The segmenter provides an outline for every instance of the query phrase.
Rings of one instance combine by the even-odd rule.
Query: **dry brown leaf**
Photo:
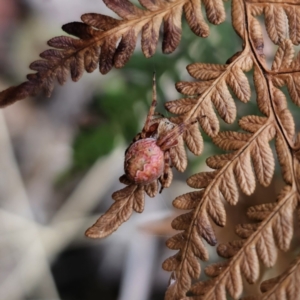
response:
[[[206,274],[213,276],[213,279],[203,282],[198,282],[192,286],[191,291],[197,296],[184,298],[185,299],[203,299],[202,295],[207,299],[226,299],[226,289],[232,298],[239,298],[243,290],[243,285],[241,277],[241,272],[250,284],[258,280],[260,270],[259,263],[259,258],[269,267],[274,265],[277,257],[277,250],[275,244],[275,240],[280,249],[279,243],[285,245],[291,241],[291,236],[290,231],[293,226],[293,220],[291,213],[296,207],[297,201],[296,192],[287,185],[279,195],[277,204],[268,204],[260,205],[250,208],[251,215],[255,218],[262,218],[262,212],[268,211],[261,223],[244,224],[237,227],[237,234],[244,239],[224,244],[219,245],[218,250],[218,254],[229,259],[223,263],[219,263],[211,265],[206,268]],[[275,233],[274,228],[279,221],[286,232],[280,234],[280,237]],[[282,241],[282,237],[287,235],[285,243]],[[272,281],[271,288],[274,287],[274,281]]]
[[[203,4],[204,4],[206,10],[207,18],[211,23],[217,25],[221,23],[225,20],[226,14],[225,16],[225,11],[224,6],[222,0],[203,0]]]
[[[260,223],[252,223],[250,224],[240,224],[236,226],[236,230],[235,231],[238,236],[244,239],[246,239],[250,237],[254,232],[256,232],[260,225]]]
[[[180,81],[182,82],[177,82],[175,86],[178,92],[182,93],[184,95],[192,96],[196,95],[200,95],[205,91],[213,84],[213,80],[209,81],[205,81],[193,82],[186,82]]]
[[[184,210],[189,210],[195,208],[202,198],[204,191],[195,191],[190,193],[184,194],[176,198],[175,199],[173,202],[173,206],[176,208]]]
[[[207,211],[209,215],[217,225],[224,227],[226,223],[226,214],[225,210],[224,205],[220,196],[220,192],[218,187],[216,186],[212,186],[207,193]]]
[[[221,118],[227,123],[233,123],[236,118],[236,107],[233,99],[225,83],[225,81],[221,80],[217,85],[211,95],[211,100],[216,108]]]
[[[219,180],[221,180],[221,182],[219,186],[221,192],[224,198],[229,204],[234,205],[238,202],[239,194],[235,178],[234,179],[234,175],[231,169],[229,168],[225,173],[224,171],[223,177]]]
[[[277,5],[269,4],[267,5],[266,5],[264,9],[265,19],[266,29],[269,36],[273,43],[278,44],[278,45],[283,42],[287,35],[287,31],[286,33],[287,28],[286,15],[285,15],[283,7]]]
[[[219,131],[219,122],[213,109],[211,102],[207,101],[203,101],[201,107],[199,108],[197,118],[202,128],[208,136],[213,137],[217,135]]]
[[[164,17],[164,31],[162,47],[164,53],[171,53],[178,47],[181,37],[182,30],[181,27],[182,6],[178,6],[174,6]]]
[[[259,274],[259,262],[255,247],[246,247],[243,259],[241,261],[241,270],[246,279],[249,283],[253,283],[257,281]]]
[[[263,136],[264,137],[259,137],[254,145],[251,150],[251,156],[253,163],[254,170],[257,178],[260,184],[264,186],[268,186],[270,184],[273,177],[274,172],[275,168],[275,162],[271,148],[269,145],[267,137]]]
[[[243,133],[231,131],[222,131],[224,132],[220,132],[217,136],[213,138],[213,142],[219,147],[224,150],[237,150],[247,144],[252,135],[247,133]]]
[[[215,277],[221,274],[224,269],[227,268],[230,261],[224,261],[209,265],[204,270],[206,275],[210,277]],[[196,293],[194,294],[199,294],[203,292],[203,294],[205,294],[205,290],[203,291],[204,287],[203,284],[204,283],[200,281],[200,282],[195,284],[192,289],[192,292]],[[201,288],[201,289],[198,288],[202,287]]]
[[[287,144],[286,144],[283,136],[280,133],[276,135],[275,146],[278,159],[280,165],[283,178],[287,184],[292,184],[293,180],[293,178],[292,174],[290,170],[292,163],[290,158],[289,151]]]
[[[254,17],[250,16],[250,27],[249,25],[250,36],[255,49],[258,55],[263,59],[264,59],[264,42],[262,30],[261,26],[258,20]],[[255,14],[257,13],[256,11]]]
[[[187,1],[183,8],[184,8],[185,16],[190,27],[193,32],[197,35],[203,37],[207,37],[209,34],[209,28],[204,19],[201,10],[201,5],[200,1],[196,0],[189,0],[191,1]]]
[[[128,220],[132,213],[134,208],[141,210],[143,206],[143,194],[140,193],[140,188],[136,185],[132,184],[116,192],[112,196],[116,202],[112,205],[108,211],[97,220],[95,224],[86,231],[86,235],[91,238],[103,238],[109,235],[113,232],[118,229],[121,224]]]
[[[266,117],[262,117],[253,115],[248,115],[250,116],[245,116],[240,119],[239,122],[239,126],[244,130],[249,132],[254,133],[260,129],[267,121],[268,120]]]
[[[283,251],[288,251],[293,234],[293,213],[296,207],[297,203],[297,199],[295,194],[291,192],[291,188],[286,188],[279,197],[279,200],[283,198],[290,198],[289,205],[284,205],[276,215],[273,222],[273,233],[275,237],[277,243],[277,247]]]
[[[195,78],[199,80],[212,80],[218,78],[225,71],[227,66],[225,65],[211,64],[199,63],[196,63],[188,65],[187,69],[190,75]]]
[[[258,221],[262,221],[267,218],[276,205],[276,203],[265,203],[267,204],[262,204],[250,207],[247,212],[247,215],[250,219]]]
[[[250,195],[254,192],[256,184],[254,175],[251,164],[250,157],[250,153],[246,151],[240,155],[234,167],[234,171],[236,179],[241,189],[246,195]]]
[[[197,221],[196,221],[198,236],[194,236],[195,239],[201,239],[200,237],[204,238],[207,242],[209,244],[214,247],[217,243],[217,239],[208,217],[207,213],[203,210],[197,217]],[[205,251],[201,248],[194,248],[193,250],[196,256],[205,261],[208,260],[208,255],[206,251],[205,249]],[[200,252],[198,251],[201,250]]]
[[[207,187],[210,183],[215,177],[217,175],[218,171],[213,171],[215,172],[203,172],[196,174],[195,174],[188,178],[187,183],[191,187],[199,189]]]
[[[285,5],[283,7],[288,18],[289,26],[289,36],[293,43],[293,44],[298,45],[300,42],[300,8],[295,5]]]
[[[180,115],[190,111],[195,105],[197,103],[197,99],[195,98],[182,98],[182,99],[171,101],[166,102],[165,104],[165,108],[170,112],[174,114]]]
[[[206,160],[207,165],[212,168],[215,169],[219,169],[223,167],[231,161],[236,154],[237,153],[233,152],[231,153],[219,155],[215,155],[210,157]]]
[[[290,139],[289,140],[289,141],[293,141],[295,133],[295,125],[293,117],[291,113],[288,109],[287,107],[286,98],[282,91],[276,88],[272,88],[272,99],[275,107],[275,111],[277,116],[280,121],[280,125],[282,126],[285,133],[286,138]]]
[[[271,115],[270,114],[270,101],[268,93],[268,88],[262,72],[255,64],[254,69],[254,71],[253,78],[257,96],[257,101],[258,107],[263,114],[267,116]]]
[[[300,74],[295,73],[293,74],[287,74],[283,76],[283,78],[286,83],[288,90],[290,96],[293,102],[298,106],[300,106]]]
[[[280,275],[274,278],[264,281],[261,285],[261,291],[264,293],[260,297],[261,300],[276,300],[278,299],[283,300],[287,300],[298,299],[300,290],[299,282],[300,278],[300,260],[299,255],[292,263],[286,271]]]
[[[234,66],[228,74],[226,78],[226,82],[230,87],[233,91],[237,98],[243,102],[246,102],[250,100],[251,93],[250,88],[250,86],[247,78],[241,68],[237,66]]]
[[[151,183],[145,186],[145,191],[149,197],[155,197],[157,195],[159,186],[158,185],[158,181],[156,180]]]
[[[262,233],[261,236],[258,241],[256,247],[257,253],[260,258],[264,264],[264,265],[268,267],[272,267],[276,263],[277,257],[277,250],[273,236],[271,227],[266,228]]]
[[[178,171],[182,172],[186,169],[188,161],[187,162],[187,157],[184,145],[183,137],[181,136],[176,140],[178,140],[178,144],[170,149],[170,155],[172,163],[172,164]]]
[[[227,289],[230,294],[234,298],[238,298],[242,292],[243,287],[242,282],[242,280],[240,268],[239,266],[234,266],[236,267],[231,269],[227,279],[226,286]]]
[[[191,222],[193,218],[193,211],[177,216],[172,222],[172,227],[176,230],[186,230],[188,229]]]
[[[282,69],[286,68],[290,65],[293,60],[294,56],[294,49],[291,40],[287,39],[280,44],[275,56],[272,66],[272,70],[279,71]]]
[[[242,2],[238,0],[233,0],[232,3],[232,8],[231,12],[232,16],[232,23],[233,27],[237,33],[242,39],[243,41],[245,38],[245,30],[246,24],[244,10],[244,4],[242,4]]]
[[[258,3],[253,3],[250,8],[250,11],[253,16],[258,16],[263,14],[264,5],[262,5]]]
[[[203,149],[203,139],[200,132],[198,127],[198,123],[197,123],[190,125],[185,131],[183,134],[183,138],[189,150],[196,155],[200,155],[202,153]]]

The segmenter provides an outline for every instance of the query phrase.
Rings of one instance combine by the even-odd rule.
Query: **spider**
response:
[[[153,94],[152,103],[147,116],[146,121],[142,130],[134,139],[125,152],[124,170],[127,178],[131,183],[139,185],[147,185],[158,179],[161,185],[161,190],[170,186],[172,179],[172,174],[171,170],[172,164],[172,157],[170,154],[170,149],[178,144],[178,138],[182,135],[187,125],[184,123],[177,125],[173,123],[163,116],[155,112],[157,101],[155,73],[153,74]]]

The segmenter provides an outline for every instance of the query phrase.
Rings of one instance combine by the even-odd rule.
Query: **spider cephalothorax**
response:
[[[147,185],[158,179],[161,184],[162,188],[169,187],[172,179],[172,175],[170,167],[172,166],[172,155],[170,155],[170,150],[178,144],[178,139],[182,136],[185,126],[184,124],[177,125],[169,121],[168,119],[161,116],[155,117],[156,98],[155,77],[153,80],[153,97],[152,104],[147,117],[143,130],[135,137],[134,141],[128,148],[125,153],[124,170],[128,180],[134,184]]]

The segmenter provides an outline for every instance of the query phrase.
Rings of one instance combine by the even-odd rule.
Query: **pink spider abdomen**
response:
[[[137,141],[130,146],[125,155],[124,169],[127,176],[133,183],[140,184],[148,184],[161,176],[163,172],[164,168],[164,153],[156,143],[156,139],[150,138],[145,138]]]

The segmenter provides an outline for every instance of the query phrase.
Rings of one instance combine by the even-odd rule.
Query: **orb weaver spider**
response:
[[[165,188],[169,187],[172,181],[173,175],[171,168],[173,166],[180,171],[184,171],[187,164],[187,159],[182,135],[189,125],[197,121],[186,123],[182,122],[178,125],[172,122],[167,118],[155,112],[157,101],[155,74],[153,75],[153,96],[152,103],[147,116],[146,121],[142,130],[134,139],[125,152],[124,167],[125,174],[118,179],[127,187],[113,193],[112,197],[115,201],[109,209],[97,220],[95,224],[88,228],[85,234],[91,238],[102,238],[110,235],[113,231],[117,230],[120,225],[129,219],[133,211],[140,213],[144,210],[144,204],[145,192],[149,197],[154,197],[158,192],[159,182],[161,186],[160,193]]]
[[[125,152],[125,156],[124,167],[125,175],[130,182],[141,185],[146,185],[158,179],[161,185],[161,190],[170,186],[172,179],[172,175],[171,168],[173,164],[173,158],[170,152],[171,148],[177,145],[179,137],[181,137],[187,125],[184,123],[177,125],[173,123],[162,115],[156,113],[155,110],[157,103],[156,81],[154,72],[153,79],[153,94],[152,103],[150,108],[142,131],[136,136],[131,144]]]

